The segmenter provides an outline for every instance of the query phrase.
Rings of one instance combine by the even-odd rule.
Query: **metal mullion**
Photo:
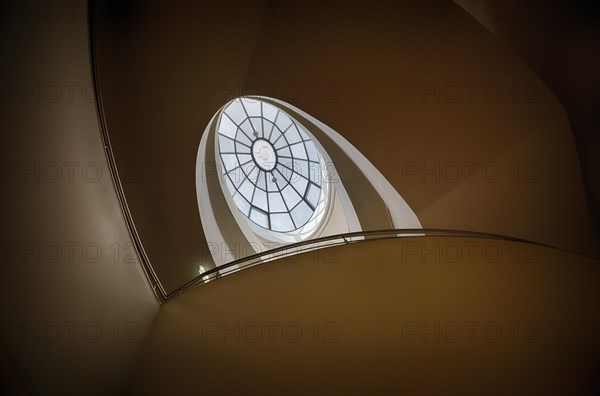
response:
[[[288,185],[289,183],[285,178],[283,174],[278,170],[277,169],[278,168],[274,168],[274,170],[277,170],[284,182],[285,182],[284,187],[282,188],[280,188],[278,184],[276,183],[278,182],[275,182],[280,191]]]
[[[245,132],[241,127],[241,125],[249,118],[247,115],[247,118],[243,120],[240,124],[238,124],[225,112],[223,113],[230,119],[233,124],[237,127],[236,134],[237,136],[237,130],[241,131],[251,142],[252,140]],[[231,139],[235,141],[235,142],[239,142],[239,143],[244,145],[247,147],[251,147],[244,144],[237,139]],[[244,111],[247,113],[244,107]],[[243,108],[243,103],[242,106]]]
[[[264,119],[265,121],[263,110],[263,102],[261,101],[259,101],[260,105],[261,115],[262,135],[263,139],[264,138],[265,130]]]
[[[244,176],[244,177],[240,183],[240,187],[247,178],[249,180],[248,176],[242,168],[242,172]],[[236,190],[236,192],[239,192],[239,188],[235,186],[235,183],[234,186]],[[245,196],[240,192],[240,195],[246,199],[247,200]],[[249,160],[247,163],[250,162]],[[250,204],[252,204],[251,201]],[[228,171],[227,174],[229,173]],[[242,164],[241,166],[243,166]]]
[[[238,168],[243,166],[253,161],[251,158],[250,160],[242,164],[240,164],[228,171],[225,173],[227,174]],[[223,161],[222,158],[221,160]],[[244,171],[243,173],[245,173]]]
[[[247,117],[247,119],[250,124],[252,129],[257,136],[258,132],[255,129],[252,122],[251,122],[249,114],[246,109],[243,103],[243,100],[240,100],[240,102],[245,113]],[[251,141],[253,140],[251,139],[250,139]]]
[[[304,176],[293,169],[291,169],[282,163],[281,166],[285,167],[294,173],[303,178],[309,183],[312,181],[309,178],[305,177]],[[299,193],[299,192],[293,185],[290,180],[289,184],[297,191],[300,196],[304,196],[303,195]],[[305,197],[306,193],[306,191],[304,194]]]
[[[288,182],[288,183],[291,187],[301,198],[301,199],[291,210],[288,206],[287,203],[280,190],[280,193],[284,202],[285,205],[288,210],[290,217],[291,218],[295,228],[297,226],[292,215],[291,216],[291,211],[299,205],[299,203],[303,201],[303,194],[300,194],[298,191],[291,182]]]
[[[241,124],[242,123],[238,124],[231,118],[232,117],[228,115],[227,112],[223,112],[223,115],[224,113],[236,127],[237,127],[238,129]],[[242,122],[243,124],[243,121]]]
[[[285,134],[289,129],[294,124],[292,120],[292,124],[291,124],[283,131],[281,135],[276,141],[272,143],[273,145],[274,146],[281,137],[284,137],[287,143],[288,143],[288,147],[290,145],[288,140],[285,138]]]
[[[251,204],[252,207],[255,207],[254,202],[254,198],[256,190],[256,188],[257,188],[255,184],[253,184],[253,188],[254,187],[252,195],[250,204]]]
[[[271,212],[270,205],[270,201],[267,183],[267,177],[266,172],[265,172],[261,170],[258,172],[262,172],[265,173],[264,179],[265,189],[265,193],[267,204],[267,214],[269,230],[272,230],[271,218],[270,217]]]
[[[265,135],[265,139],[269,140],[269,142],[272,135],[273,131],[275,127],[275,125],[269,120],[266,119],[266,117],[263,121],[263,129],[264,127],[264,123],[271,124],[272,126],[269,132],[269,136],[268,139]],[[265,132],[265,130],[262,131]]]
[[[225,175],[228,177],[232,184],[235,190],[235,192],[232,196],[232,198],[236,195],[234,194],[239,194],[249,205],[250,206],[249,210],[247,214],[244,214],[248,217],[250,215],[250,211],[252,206],[252,202],[248,202],[247,198],[243,195],[235,185],[230,175]],[[244,179],[240,185],[242,184],[245,179]]]
[[[297,229],[297,227],[293,217],[291,214],[290,210],[280,189],[279,193],[283,202],[285,207],[286,207],[287,212],[286,212],[292,221],[292,223],[294,227],[294,229]]]
[[[245,144],[238,140],[225,135],[221,133],[219,133],[219,136],[221,136],[234,142],[234,143],[238,143],[246,147],[251,148],[251,147]],[[239,130],[239,127],[238,128]]]
[[[253,139],[249,137],[246,133],[241,127],[241,124],[238,128],[238,130],[242,132],[252,143]],[[239,140],[236,139],[236,142],[240,142],[242,144]],[[244,122],[249,119],[248,117]],[[251,124],[251,122],[249,121],[248,122]],[[245,145],[248,147],[250,146]],[[243,125],[243,122],[242,123]]]
[[[309,188],[310,188],[311,181],[309,180],[306,188],[305,191],[303,199],[306,204],[315,212],[317,208],[316,207],[315,205],[313,208],[313,206],[307,198]]]
[[[277,127],[277,129],[280,129],[276,126],[276,122],[278,118],[281,111],[278,109],[277,108],[277,113],[275,118],[273,122],[273,126],[274,126],[271,130],[268,140],[270,141],[271,138],[273,133],[274,128]]]
[[[301,202],[303,200],[303,196],[305,196],[299,192],[290,180],[289,184],[294,190],[301,198]]]

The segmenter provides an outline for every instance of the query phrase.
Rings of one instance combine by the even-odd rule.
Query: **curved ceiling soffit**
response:
[[[198,205],[202,226],[206,236],[213,261],[208,267],[217,266],[257,253],[266,251],[278,245],[340,233],[333,231],[336,227],[328,227],[328,222],[345,223],[345,232],[357,232],[378,229],[422,229],[421,225],[415,213],[396,190],[369,160],[337,131],[303,111],[283,101],[263,96],[244,96],[228,102],[214,114],[203,133],[199,146],[196,163],[196,185]],[[326,213],[314,227],[303,233],[277,233],[269,229],[271,225],[262,227],[251,220],[249,214],[244,214],[234,200],[230,190],[232,184],[225,181],[227,171],[219,155],[219,133],[221,121],[226,109],[236,101],[255,101],[272,106],[289,118],[297,125],[307,143],[314,143],[320,156],[324,179],[321,196],[328,194]],[[253,156],[252,164],[260,168],[257,158]],[[255,142],[264,140],[255,131]],[[239,131],[246,120],[241,120],[236,126]],[[342,210],[333,210],[337,204]],[[313,213],[311,220],[317,216]]]

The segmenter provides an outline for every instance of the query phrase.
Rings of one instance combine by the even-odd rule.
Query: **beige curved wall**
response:
[[[364,242],[300,255],[254,267],[191,290],[163,305],[130,386],[133,394],[327,395],[332,394],[356,395],[555,394],[591,394],[599,382],[593,370],[600,345],[596,334],[600,321],[596,308],[600,296],[596,286],[600,270],[600,261],[532,245],[469,238],[419,237]]]
[[[0,38],[2,95],[0,107],[0,150],[2,154],[2,194],[0,216],[2,264],[0,268],[0,338],[30,394],[118,394],[126,379],[152,320],[158,311],[158,302],[135,255],[111,178],[104,153],[93,94],[85,3],[69,2],[72,19],[64,8],[61,19],[49,19],[42,13],[50,3],[15,3],[2,5],[2,34]]]
[[[597,43],[600,38],[600,34],[596,28],[600,13],[594,2],[560,0],[549,3],[536,1],[522,2],[515,0],[489,0],[473,1],[455,0],[464,10],[494,34],[540,76],[560,100],[566,109],[576,145],[583,178],[587,194],[587,205],[597,230],[600,226],[600,185],[597,181],[600,173],[600,161],[596,151],[600,144],[600,138],[596,131],[600,128],[600,121],[596,109],[600,106],[599,85],[597,78],[597,66],[600,61],[600,55],[597,50]]]

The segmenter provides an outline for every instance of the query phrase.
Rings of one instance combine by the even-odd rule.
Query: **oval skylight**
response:
[[[254,99],[240,98],[231,102],[222,113],[218,127],[218,152],[222,165],[222,172],[229,192],[236,206],[250,221],[267,230],[278,232],[292,232],[306,225],[322,203],[322,178],[321,157],[314,143],[301,127],[284,112],[266,102]]]

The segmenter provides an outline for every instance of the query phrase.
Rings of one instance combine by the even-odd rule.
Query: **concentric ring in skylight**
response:
[[[231,102],[222,113],[218,129],[218,152],[222,165],[222,170],[228,189],[237,207],[246,217],[259,226],[272,231],[281,232],[290,232],[303,227],[313,216],[320,202],[322,179],[321,158],[314,143],[298,124],[283,111],[264,101],[246,98],[240,98]]]

